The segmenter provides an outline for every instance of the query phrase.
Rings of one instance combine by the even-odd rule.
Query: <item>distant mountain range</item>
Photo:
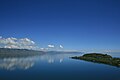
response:
[[[44,54],[46,52],[40,51],[31,50],[25,49],[14,49],[4,48],[0,48],[0,58],[5,57],[23,57],[32,56]]]
[[[74,52],[60,51],[39,51],[35,50],[21,49],[16,49],[4,48],[0,48],[0,58],[8,57],[6,58],[11,57],[26,57],[31,56],[42,55],[47,53],[52,54],[57,54],[55,53],[60,54],[64,54],[68,53],[66,54],[75,53],[81,53],[79,52]]]

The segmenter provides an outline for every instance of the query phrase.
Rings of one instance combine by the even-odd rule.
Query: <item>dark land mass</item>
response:
[[[92,62],[97,63],[101,63],[113,66],[120,67],[120,58],[115,58],[111,56],[106,54],[96,53],[90,53],[88,54],[84,54],[83,56],[79,56],[71,57],[73,59],[83,60]]]
[[[40,51],[31,50],[25,49],[14,49],[4,48],[0,48],[0,58],[7,58],[11,57],[9,58],[14,57],[27,57],[32,56],[41,55],[45,53],[46,52]]]

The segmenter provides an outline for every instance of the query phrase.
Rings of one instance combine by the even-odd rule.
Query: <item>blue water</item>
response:
[[[83,53],[73,53],[67,54],[69,53],[60,54],[56,53],[52,54],[53,53],[48,53],[46,54],[37,56],[22,58],[8,58],[0,59],[0,80],[120,80],[120,68],[113,66],[102,64],[94,63],[81,60],[75,60],[70,58],[68,58],[72,56],[83,55]],[[120,53],[108,53],[115,57],[120,57]]]

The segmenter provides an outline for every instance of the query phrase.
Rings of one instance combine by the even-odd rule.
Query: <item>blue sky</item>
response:
[[[120,1],[118,0],[0,0],[0,35],[4,37],[12,37],[21,38],[26,37],[31,39],[36,42],[36,44],[40,47],[45,47],[49,44],[59,45],[63,45],[65,49],[73,49],[77,50],[86,49],[120,49]]]

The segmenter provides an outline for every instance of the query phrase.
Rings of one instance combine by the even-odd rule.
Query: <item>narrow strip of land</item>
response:
[[[120,67],[120,58],[115,58],[111,56],[106,54],[96,53],[88,53],[90,54],[85,54],[82,56],[75,56],[70,58],[74,59],[83,60],[97,63],[101,63],[114,66],[119,67]]]

